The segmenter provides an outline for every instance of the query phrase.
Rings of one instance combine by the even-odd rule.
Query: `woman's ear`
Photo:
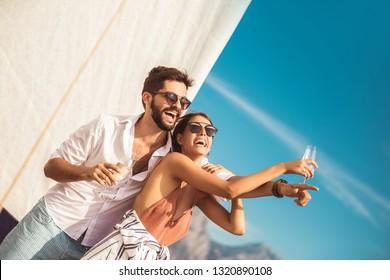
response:
[[[180,133],[179,132],[176,136],[177,143],[181,146],[182,144],[183,146],[183,135]]]

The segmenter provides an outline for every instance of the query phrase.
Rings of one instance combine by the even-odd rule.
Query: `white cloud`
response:
[[[378,211],[370,211],[368,208],[371,203],[376,209],[381,208],[386,211],[390,211],[390,202],[376,192],[369,186],[348,173],[332,159],[322,152],[321,155],[321,162],[319,168],[316,172],[316,176],[320,176],[325,188],[341,202],[348,207],[349,207],[359,215],[363,217],[376,227],[380,227],[380,223],[377,222],[378,219],[372,215]],[[280,121],[270,116],[259,108],[254,106],[247,102],[240,96],[236,94],[230,85],[214,76],[210,75],[206,81],[207,84],[224,97],[240,108],[253,119],[254,119],[282,142],[293,152],[297,154],[302,153],[302,143],[309,143],[306,139],[297,132],[292,130]]]

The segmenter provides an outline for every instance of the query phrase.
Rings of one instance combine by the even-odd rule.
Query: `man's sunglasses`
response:
[[[202,130],[202,126],[201,123],[197,122],[192,122],[187,124],[191,133],[198,133]],[[214,137],[218,130],[217,128],[211,125],[206,125],[205,127],[204,125],[205,131],[207,136],[212,137]]]
[[[168,92],[151,92],[149,93],[156,94],[161,94],[165,97],[168,104],[172,106],[172,105],[176,104],[179,98],[179,97],[176,93],[167,91]],[[181,96],[180,99],[181,109],[185,110],[191,105],[191,101],[186,98],[187,97]]]

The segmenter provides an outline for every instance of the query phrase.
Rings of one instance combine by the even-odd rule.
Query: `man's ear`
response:
[[[143,92],[142,95],[142,100],[145,104],[146,106],[146,104],[150,105],[152,101],[152,94],[148,92]]]

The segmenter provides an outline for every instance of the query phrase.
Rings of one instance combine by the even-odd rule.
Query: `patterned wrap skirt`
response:
[[[81,259],[84,260],[169,260],[170,258],[168,247],[162,245],[147,231],[134,210],[130,210],[125,213],[121,222],[114,227],[114,231],[91,248]]]

